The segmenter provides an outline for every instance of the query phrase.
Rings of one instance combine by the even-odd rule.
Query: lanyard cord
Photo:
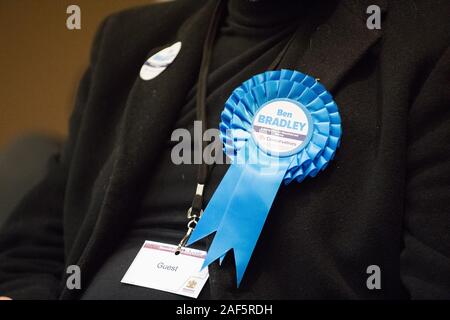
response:
[[[207,79],[214,43],[224,7],[225,1],[223,0],[219,0],[214,10],[213,15],[208,28],[202,52],[202,57],[197,84],[196,101],[196,115],[201,125],[201,132],[203,132],[207,127],[206,105],[207,87]],[[193,231],[202,213],[203,197],[203,192],[206,181],[209,175],[209,166],[202,161],[199,165],[197,176],[197,188],[191,206],[188,210],[187,215],[188,221],[186,235],[181,239],[175,252],[175,255],[180,254],[181,250],[185,245]],[[202,138],[201,147],[201,152],[206,147],[206,143]]]
[[[207,91],[207,81],[213,48],[214,43],[224,8],[225,1],[219,0],[215,9],[209,25],[203,49],[202,58],[197,85],[196,100],[196,110],[197,120],[199,120],[201,124],[201,132],[207,129],[206,101]],[[203,198],[203,190],[209,175],[210,168],[203,160],[198,168],[197,179],[197,188],[196,193],[193,199],[192,205],[190,210],[191,214],[199,217],[201,213]],[[206,146],[206,141],[201,140],[202,147],[201,150],[204,150]]]
[[[224,8],[225,0],[218,0],[218,1],[208,28],[203,48],[202,57],[197,85],[196,100],[196,115],[201,124],[202,133],[207,127],[206,101],[207,93],[207,80],[214,43],[222,16]],[[191,206],[188,210],[187,215],[188,220],[187,228],[187,232],[180,242],[175,253],[177,255],[179,254],[191,235],[203,211],[203,192],[213,166],[209,165],[203,161],[199,164],[197,176],[197,188]],[[269,67],[268,70],[273,70],[278,67],[294,39],[296,32],[293,32],[300,27],[296,25],[283,32],[287,34],[292,32],[294,33]],[[203,151],[207,145],[203,138],[201,143]]]

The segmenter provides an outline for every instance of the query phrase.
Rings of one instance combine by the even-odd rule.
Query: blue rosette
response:
[[[337,106],[329,92],[315,78],[296,71],[282,69],[284,70],[270,71],[255,76],[245,82],[239,87],[235,89],[225,104],[225,108],[221,115],[220,131],[225,154],[234,160],[238,152],[251,137],[252,121],[255,114],[261,106],[272,100],[284,98],[296,101],[304,106],[310,112],[314,125],[311,141],[296,156],[284,178],[284,183],[288,184],[294,180],[301,182],[308,176],[315,177],[319,171],[324,170],[333,158],[340,143],[341,133],[341,120]]]
[[[215,232],[215,236],[204,263],[204,267],[218,259],[222,260],[228,251],[233,250],[236,266],[237,285],[239,286],[277,192],[282,183],[287,184],[295,180],[299,183],[308,177],[314,177],[329,164],[334,157],[341,140],[341,121],[337,106],[329,92],[314,78],[299,72],[290,70],[276,70],[256,75],[235,89],[225,104],[224,110],[221,115],[220,131],[225,153],[233,162],[215,192],[188,242],[189,245]]]

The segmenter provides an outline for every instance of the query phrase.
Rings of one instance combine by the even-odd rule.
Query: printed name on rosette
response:
[[[288,155],[298,152],[310,135],[310,117],[309,112],[301,105],[298,102],[287,99],[275,99],[262,106],[255,115],[253,122],[252,134],[257,145],[263,150],[271,154]]]
[[[286,128],[296,130],[303,131],[306,125],[306,122],[302,122],[291,120],[283,119],[286,118],[292,118],[292,114],[291,112],[287,112],[282,109],[278,109],[277,114],[278,117],[273,117],[269,115],[260,114],[258,117],[258,121],[260,124],[264,124],[278,127],[282,128]]]

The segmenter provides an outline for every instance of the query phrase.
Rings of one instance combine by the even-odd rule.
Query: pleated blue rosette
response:
[[[189,245],[215,232],[216,234],[207,254],[203,267],[218,259],[222,260],[228,251],[232,249],[235,257],[237,282],[239,286],[271,206],[281,183],[288,184],[293,181],[301,182],[308,177],[315,177],[320,171],[325,169],[334,156],[340,143],[341,133],[341,121],[337,106],[329,92],[314,78],[299,72],[290,70],[279,70],[267,72],[254,76],[235,89],[227,101],[221,116],[220,131],[225,153],[232,161],[231,165],[207,206],[196,228],[188,241]],[[255,117],[267,104],[282,101],[299,107],[308,119],[308,132],[302,136],[303,141],[294,151],[286,153],[263,149],[255,137]]]

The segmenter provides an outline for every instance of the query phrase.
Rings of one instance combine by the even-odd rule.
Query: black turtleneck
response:
[[[220,115],[226,100],[234,88],[250,77],[267,69],[282,50],[299,23],[305,10],[304,1],[277,0],[262,0],[258,1],[240,0],[230,0],[221,21],[221,26],[215,41],[208,81],[207,111],[208,127],[218,128]],[[186,231],[186,211],[190,207],[197,183],[197,166],[193,164],[174,165],[171,159],[171,149],[177,142],[168,141],[166,148],[160,157],[158,167],[151,170],[156,173],[149,182],[147,192],[142,202],[141,208],[125,238],[115,252],[103,265],[84,294],[83,299],[173,299],[182,298],[169,293],[123,284],[120,281],[145,240],[158,241],[177,245]],[[192,83],[192,88],[173,128],[187,128],[193,134],[193,122],[195,118],[195,100],[196,84]],[[205,206],[227,169],[227,165],[216,165],[213,171],[205,191]],[[200,298],[208,298],[208,283],[203,290]],[[198,247],[206,250],[206,243],[202,244]]]
[[[230,0],[228,3],[228,20],[233,24],[244,30],[247,27],[250,33],[264,33],[268,30],[279,30],[287,26],[292,22],[298,19],[301,14],[301,12],[305,10],[305,0],[258,0],[254,1],[248,0]]]

